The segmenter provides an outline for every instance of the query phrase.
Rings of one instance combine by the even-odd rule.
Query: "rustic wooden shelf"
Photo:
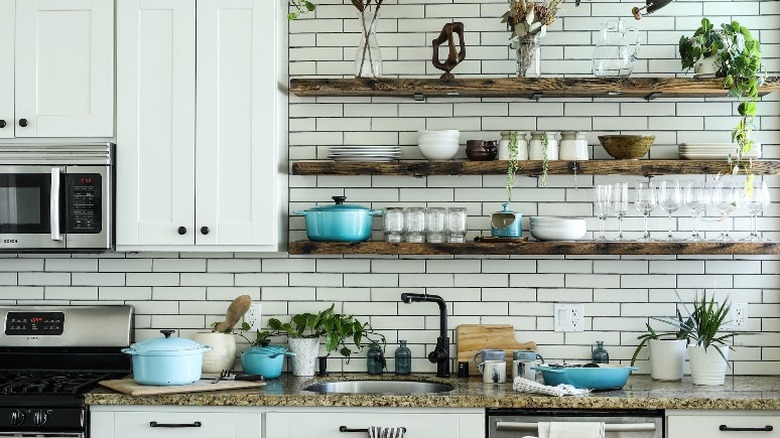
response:
[[[506,173],[508,161],[472,161],[464,160],[442,161],[430,161],[424,160],[389,162],[339,162],[328,160],[292,162],[292,174],[299,175],[401,175],[414,176],[437,175],[497,175]],[[548,162],[548,174],[573,174],[576,169],[577,174],[603,175],[612,174],[630,175],[707,174],[728,173],[731,169],[726,160],[601,160],[569,161],[557,160]],[[780,160],[754,160],[751,172],[756,175],[771,175],[780,174]],[[519,161],[518,174],[537,175],[542,174],[542,161],[526,161]]]
[[[624,242],[566,241],[535,241],[504,243],[487,242],[447,243],[391,243],[376,241],[348,243],[334,242],[315,242],[306,240],[290,242],[288,246],[288,254],[301,255],[332,255],[336,254],[359,255],[377,254],[382,255],[435,255],[439,256],[466,255],[738,255],[742,254],[759,255],[780,255],[780,242],[646,242],[638,242],[628,241]]]
[[[380,78],[376,79],[356,78],[291,78],[289,91],[300,96],[408,96],[420,100],[426,97],[517,97],[538,100],[543,97],[627,97],[651,100],[657,98],[706,97],[728,97],[728,91],[722,87],[722,79],[711,79],[701,80],[688,77],[637,77],[614,79],[603,79],[591,77],[555,77],[534,79],[465,77],[446,81],[436,78]],[[780,77],[767,77],[758,94],[763,95],[780,90]]]

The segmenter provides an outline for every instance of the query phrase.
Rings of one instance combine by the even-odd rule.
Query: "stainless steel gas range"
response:
[[[0,306],[0,321],[4,324],[0,337],[0,437],[32,436],[50,438],[66,437],[73,438],[85,438],[88,434],[89,411],[84,402],[84,394],[97,386],[99,381],[126,375],[131,372],[131,360],[120,350],[132,344],[133,310],[131,306],[118,305],[114,306]]]

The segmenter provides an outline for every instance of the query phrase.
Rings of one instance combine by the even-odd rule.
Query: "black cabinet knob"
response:
[[[0,128],[5,128],[7,124],[5,120],[0,119]]]
[[[28,120],[23,118],[19,120],[19,126],[22,127],[27,127],[28,125]]]
[[[209,234],[210,230],[209,227],[205,226],[203,226],[202,228],[201,226],[200,232],[204,235],[205,235]]]
[[[181,227],[178,227],[177,231],[179,235],[182,235],[186,234],[187,230],[187,228],[183,226],[179,226]]]

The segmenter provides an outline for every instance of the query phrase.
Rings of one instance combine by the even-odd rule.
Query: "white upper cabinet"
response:
[[[15,0],[0,0],[0,111],[0,139],[14,137],[14,62],[13,55]]]
[[[118,147],[117,250],[136,250],[279,251],[282,243],[286,189],[282,149],[286,104],[280,83],[282,34],[278,0],[124,0],[118,3],[117,20],[117,141]]]
[[[15,4],[7,0],[0,0],[0,33],[5,49],[0,56],[13,56],[13,61],[4,59],[0,68],[0,112],[7,125],[0,134],[3,138],[20,137],[113,137],[113,82],[114,12],[112,0],[17,0]],[[8,118],[8,102],[13,102],[13,110]],[[8,84],[13,84],[13,95],[9,94]],[[9,65],[13,65],[13,73],[7,71]],[[13,29],[11,36],[8,29]]]

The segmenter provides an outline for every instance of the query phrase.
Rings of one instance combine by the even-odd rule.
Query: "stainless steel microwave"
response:
[[[114,145],[110,143],[66,144],[0,145],[0,252],[25,252],[76,251],[97,252],[109,250],[113,245],[113,213]]]

